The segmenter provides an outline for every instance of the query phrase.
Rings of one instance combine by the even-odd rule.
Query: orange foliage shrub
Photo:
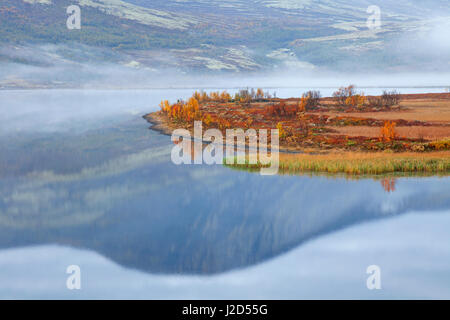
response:
[[[220,99],[220,92],[218,91],[216,92],[211,92],[210,95],[209,94],[211,100],[214,101],[219,101]]]
[[[396,136],[396,131],[395,126],[396,128],[396,123],[392,121],[386,121],[381,129],[381,140],[386,142],[390,142],[394,140]]]
[[[285,140],[287,133],[286,135],[286,131],[285,131],[281,122],[280,121],[277,125],[277,128],[279,132],[279,138],[283,140],[284,138]]]
[[[265,114],[271,116],[277,116],[282,117],[280,116],[292,117],[296,115],[298,111],[298,105],[286,105],[285,101],[275,105],[268,106],[265,110]]]
[[[365,98],[364,94],[358,94],[346,98],[345,103],[345,104],[350,106],[357,107],[355,106],[362,107],[366,102],[366,96]]]
[[[201,95],[201,97],[199,101],[204,102],[204,101],[208,101],[209,99],[209,97],[207,93],[206,92],[202,92]]]
[[[203,123],[207,126],[208,126],[212,123],[212,119],[210,115],[208,113],[203,119]]]
[[[256,94],[256,98],[259,99],[263,99],[265,95],[263,90],[260,88],[258,88]]]
[[[160,105],[159,105],[161,109],[162,112],[168,113],[170,110],[170,104],[168,100],[165,100],[161,101]]]
[[[302,93],[302,97],[300,101],[300,110],[305,111],[314,108],[318,106],[320,101],[321,95],[320,91],[309,91],[303,94]]]
[[[217,124],[219,128],[219,129],[223,130],[224,129],[231,128],[231,125],[229,121],[225,119],[220,118],[218,119],[217,120]]]
[[[230,94],[226,91],[224,91],[220,94],[220,98],[221,102],[227,102],[231,100],[232,99]]]
[[[303,112],[307,110],[306,109],[308,104],[308,96],[307,98],[304,94],[301,98],[300,102],[298,106],[298,108],[299,112]]]
[[[198,101],[202,101],[202,93],[204,92],[201,92],[195,91],[192,97],[196,99]]]
[[[435,150],[450,150],[450,139],[445,139],[447,140],[436,141],[429,143],[428,146]]]
[[[167,100],[161,102],[160,105],[161,111],[167,114],[170,119],[189,122],[193,120],[200,120],[202,117],[202,115],[199,108],[199,104],[197,98],[191,97],[186,104],[182,102],[178,102],[177,104],[170,105]]]
[[[197,101],[201,103],[210,101],[223,102],[228,102],[232,100],[232,98],[230,94],[226,91],[220,92],[218,91],[214,92],[210,92],[210,94],[206,93],[207,92],[201,91],[202,92],[195,91],[192,97],[196,99]]]
[[[245,123],[245,125],[247,129],[251,128],[252,123],[253,125],[253,120],[252,118],[248,118]]]

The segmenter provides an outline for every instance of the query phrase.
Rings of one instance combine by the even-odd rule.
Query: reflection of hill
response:
[[[0,201],[0,246],[4,248],[47,243],[66,244],[94,250],[129,268],[158,273],[194,273],[211,274],[251,265],[276,256],[314,237],[367,220],[380,218],[416,210],[435,210],[449,207],[448,178],[398,179],[395,193],[386,194],[377,182],[371,180],[351,181],[340,179],[274,176],[268,177],[216,167],[177,167],[148,157],[142,162],[140,155],[89,170],[85,170],[79,175],[38,175],[25,181],[21,179],[0,182],[2,197]],[[57,224],[65,216],[69,218]],[[3,223],[7,217],[10,223]]]

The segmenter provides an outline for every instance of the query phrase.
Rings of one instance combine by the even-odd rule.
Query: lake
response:
[[[191,165],[175,166],[170,159],[172,145],[170,137],[151,130],[142,115],[155,110],[162,99],[188,98],[192,89],[160,89],[156,90],[60,90],[0,91],[0,298],[7,299],[342,299],[450,299],[450,177],[438,177],[381,179],[314,176],[262,176],[256,173],[232,170],[223,166]],[[67,266],[79,265],[81,273],[81,291],[66,288]],[[380,267],[381,290],[368,290],[366,283],[368,266]],[[279,97],[299,96],[305,89],[273,88]],[[400,88],[401,93],[425,92],[444,92],[443,88]],[[382,89],[366,88],[365,93],[378,94]],[[334,88],[321,89],[324,95],[330,95]]]

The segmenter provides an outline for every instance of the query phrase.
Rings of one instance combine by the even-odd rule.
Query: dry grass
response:
[[[358,174],[380,174],[400,172],[431,173],[445,173],[450,172],[450,151],[421,154],[413,153],[399,153],[395,154],[385,153],[354,153],[350,152],[344,153],[338,153],[323,155],[282,155],[280,158],[280,169],[285,171],[294,172],[306,172],[304,171],[335,173]]]
[[[413,95],[409,96],[400,103],[401,108],[398,110],[374,112],[365,112],[361,113],[353,112],[349,113],[341,112],[327,112],[326,115],[360,118],[368,118],[387,121],[388,120],[394,121],[401,119],[409,121],[415,121],[426,122],[436,125],[426,126],[413,126],[403,127],[397,126],[396,130],[398,137],[402,138],[421,139],[432,141],[441,140],[450,137],[450,103],[449,99],[438,98],[434,95],[423,94],[415,96]],[[339,135],[346,135],[350,137],[355,137],[359,136],[371,138],[375,138],[380,137],[380,127],[358,126],[347,126],[345,127],[332,127],[337,131]],[[444,124],[448,126],[441,126]]]
[[[450,173],[450,151],[443,152],[421,153],[357,153],[351,152],[337,153],[333,153],[322,155],[296,154],[280,154],[279,168],[281,173],[300,173],[307,172],[330,173],[332,174],[343,173],[350,175],[375,175],[395,173],[436,174],[446,174]],[[232,165],[238,168],[247,168],[251,169],[262,167],[259,165]]]
[[[422,139],[431,140],[431,141],[444,139],[450,137],[450,127],[424,126],[411,126],[409,127],[396,127],[396,132],[399,137],[405,137],[415,139]],[[331,129],[337,130],[339,135],[346,135],[350,137],[362,136],[372,138],[376,138],[380,137],[380,127],[360,126],[348,126],[346,127],[334,127]]]
[[[374,153],[356,152],[332,152],[330,153],[317,155],[313,154],[296,154],[280,153],[280,160],[306,159],[329,160],[354,160],[381,159],[385,160],[403,158],[420,158],[431,159],[440,158],[438,159],[446,158],[450,158],[450,151],[444,151],[440,152],[435,152],[423,153],[419,154],[412,152],[403,152],[399,153],[381,152]]]
[[[422,99],[419,100],[406,100],[401,102],[400,105],[403,109],[398,111],[367,112],[363,113],[344,113],[328,112],[327,115],[366,118],[370,118],[382,120],[389,120],[402,119],[410,121],[418,120],[424,122],[450,123],[450,100]]]

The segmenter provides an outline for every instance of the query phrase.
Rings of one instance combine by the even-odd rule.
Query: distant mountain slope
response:
[[[443,0],[418,1],[406,0],[391,1],[337,0],[144,0],[3,0],[0,4],[0,62],[39,65],[52,64],[52,55],[42,46],[57,45],[57,59],[53,62],[76,63],[85,61],[118,64],[133,68],[172,69],[187,72],[252,72],[264,70],[287,70],[291,71],[320,68],[342,71],[366,71],[375,69],[398,70],[402,71],[420,68],[424,70],[450,70],[448,47],[440,48],[440,43],[449,42],[448,34],[436,33],[448,38],[434,43],[426,43],[430,32],[443,27],[450,16],[450,6]],[[73,4],[81,6],[82,30],[68,30],[66,26],[66,8]],[[366,9],[373,4],[381,6],[382,25],[380,30],[369,30],[366,24],[369,14]],[[40,52],[32,58],[24,56],[23,51],[33,51]],[[418,47],[417,43],[424,43],[430,52]]]

